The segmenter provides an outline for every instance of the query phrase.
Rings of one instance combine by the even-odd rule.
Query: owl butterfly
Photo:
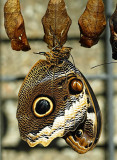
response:
[[[47,60],[39,60],[32,68],[29,72],[24,81],[20,89],[18,97],[18,103],[17,116],[18,122],[21,138],[25,141],[32,147],[36,146],[37,144],[41,144],[44,146],[48,146],[55,138],[59,137],[63,137],[68,144],[76,151],[79,153],[84,153],[93,148],[96,144],[99,138],[101,129],[101,118],[99,106],[95,96],[89,84],[86,79],[83,75],[68,59],[70,55],[71,47],[62,47],[63,41],[60,40],[63,39],[65,44],[65,38],[67,35],[65,31],[66,25],[62,25],[58,23],[59,19],[59,14],[64,15],[63,13],[67,13],[65,9],[65,4],[63,0],[50,0],[48,6],[52,8],[52,14],[55,14],[50,21],[51,23],[49,24],[48,18],[51,14],[51,8],[48,13],[49,8],[48,8],[46,13],[42,20],[44,28],[45,34],[45,40],[50,48],[50,52],[43,52]],[[66,18],[61,17],[61,19],[65,19],[66,24],[70,24],[69,20],[71,19],[66,14]],[[60,25],[62,32],[58,33],[59,30],[52,23]],[[47,23],[48,27],[44,24]],[[58,21],[55,20],[58,18]]]
[[[110,19],[109,23],[110,25],[110,30],[111,34],[110,41],[112,48],[112,53],[113,51],[112,56],[112,58],[116,60],[117,60],[117,6],[116,4],[116,8]]]
[[[102,0],[88,0],[88,2],[86,8],[84,12],[81,16],[78,21],[78,23],[80,30],[80,40],[81,46],[83,46],[89,48],[98,43],[99,37],[105,28],[106,24],[106,21],[104,13],[104,5]]]
[[[26,36],[24,22],[23,17],[21,13],[20,4],[19,0],[7,0],[6,4],[5,2],[4,11],[4,23],[6,31],[6,32],[8,36],[11,41],[11,45],[12,49],[18,51],[23,50],[21,51],[26,51],[30,50],[30,47]]]

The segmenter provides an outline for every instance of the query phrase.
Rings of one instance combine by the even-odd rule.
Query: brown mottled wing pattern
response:
[[[18,103],[17,116],[19,128],[22,139],[26,141],[32,148],[38,144],[42,144],[44,147],[50,144],[52,140],[58,137],[64,137],[67,143],[75,150],[80,153],[84,153],[93,148],[99,138],[100,134],[101,124],[101,119],[99,107],[94,94],[86,80],[79,70],[75,68],[73,64],[67,60],[62,63],[55,66],[51,65],[48,61],[44,60],[39,60],[33,67],[28,74],[25,79],[21,87],[18,97]],[[34,102],[37,97],[47,97],[51,99],[53,103],[53,110],[50,114],[46,116],[40,117],[35,116],[33,109]],[[82,91],[74,94],[74,92],[70,88],[70,82],[76,78],[81,81],[83,85]],[[83,131],[82,137],[79,137],[78,131],[81,130]]]
[[[20,7],[20,3],[19,0],[7,0],[6,4],[5,2],[4,11],[4,23],[6,31],[6,32],[8,36],[11,41],[11,45],[12,49],[18,51],[23,50],[21,51],[26,51],[30,50],[30,47],[28,42],[27,39],[25,31],[25,29],[23,17],[21,13]]]
[[[60,47],[65,43],[67,39],[67,35],[69,28],[71,24],[71,20],[67,13],[65,6],[64,0],[50,0],[48,6],[47,10],[43,18],[42,17],[42,22],[45,34],[44,36],[44,40],[48,45],[48,46],[50,49],[56,46],[60,46]]]
[[[102,0],[88,0],[88,2],[86,8],[84,12],[81,16],[78,21],[78,23],[80,30],[81,35],[80,40],[80,42],[82,46],[90,48],[91,47],[97,43],[99,39],[100,34],[102,33],[105,28],[106,24],[106,21],[104,13],[104,5]]]
[[[116,60],[117,60],[117,6],[116,4],[116,8],[110,19],[109,23],[110,25],[110,30],[111,36],[110,37],[110,41],[112,48],[112,58]]]
[[[81,124],[80,123],[85,120],[88,103],[87,105],[87,98],[85,94],[85,85],[83,89],[83,90],[80,94],[74,95],[69,93],[69,83],[70,79],[76,77],[74,73],[75,73],[74,66],[69,61],[65,62],[61,65],[57,65],[56,67],[51,66],[47,61],[41,60],[36,63],[27,76],[24,81],[21,87],[18,97],[18,102],[17,117],[21,136],[23,140],[27,141],[28,144],[32,147],[40,143],[44,146],[46,146],[50,144],[52,140],[58,137],[63,137],[66,133],[70,131],[74,131],[77,126],[77,124]],[[47,97],[51,98],[53,100],[54,104],[54,109],[52,113],[48,116],[46,116],[39,118],[34,115],[32,109],[33,103],[36,97],[41,97],[39,96]],[[79,71],[77,71],[78,76],[82,81],[82,79],[81,75]],[[66,82],[66,75],[68,76]],[[54,76],[53,74],[54,71]]]

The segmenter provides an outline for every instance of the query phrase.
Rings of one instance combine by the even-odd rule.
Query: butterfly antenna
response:
[[[94,68],[107,64],[106,65],[114,63],[117,63],[117,62],[106,62],[108,63],[101,64],[91,67],[91,69],[95,69]]]

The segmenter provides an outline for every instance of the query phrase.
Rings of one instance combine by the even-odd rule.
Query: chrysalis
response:
[[[42,22],[45,34],[44,36],[44,40],[48,45],[48,46],[50,49],[56,46],[61,47],[65,43],[67,39],[67,35],[69,28],[71,24],[71,20],[67,13],[65,6],[65,4],[64,0],[50,0],[48,6],[47,10],[43,18],[42,17]]]
[[[110,37],[110,41],[112,48],[112,58],[116,60],[117,60],[117,6],[116,4],[116,8],[110,19],[109,23],[110,25],[110,32],[111,36]]]
[[[7,0],[6,4],[5,2],[4,11],[4,23],[6,31],[6,32],[8,36],[11,41],[11,45],[12,49],[18,51],[23,50],[21,51],[26,51],[30,50],[30,47],[26,36],[24,22],[23,17],[21,13],[20,4],[19,0]]]
[[[83,46],[89,48],[98,43],[99,37],[105,28],[106,24],[106,21],[104,13],[104,5],[102,0],[88,0],[88,2],[86,8],[84,12],[81,16],[78,21],[78,23],[80,30],[80,40],[81,46]]]

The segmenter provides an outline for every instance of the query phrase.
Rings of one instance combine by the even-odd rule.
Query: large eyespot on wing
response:
[[[41,96],[43,97],[39,97],[34,100],[32,107],[33,112],[36,117],[38,117],[38,118],[47,116],[52,113],[53,109],[54,109],[54,105],[52,101],[49,97],[47,97]]]
[[[87,114],[86,118],[82,123],[78,125],[77,130],[76,128],[73,132],[69,132],[63,137],[70,146],[77,152],[81,154],[85,153],[90,150],[94,148],[100,136],[101,128],[101,115],[97,100],[88,82],[82,74],[84,81],[84,83],[86,87],[87,99],[87,103],[89,103],[89,107],[87,109]]]

